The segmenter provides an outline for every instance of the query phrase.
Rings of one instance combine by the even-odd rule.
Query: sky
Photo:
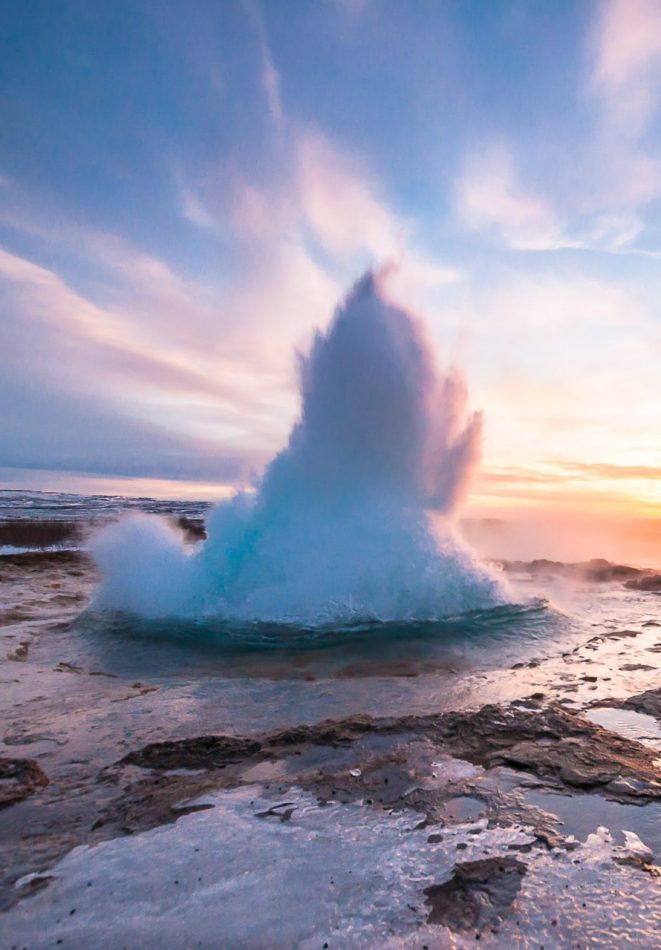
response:
[[[353,281],[368,267],[398,261],[391,292],[423,318],[441,363],[463,367],[474,405],[485,413],[484,456],[468,510],[483,517],[522,510],[608,513],[621,518],[661,518],[661,3],[656,0],[281,0],[113,0],[107,3],[25,0],[0,7],[0,487],[103,491],[211,498],[251,482],[284,443],[297,411],[295,350],[305,350]]]

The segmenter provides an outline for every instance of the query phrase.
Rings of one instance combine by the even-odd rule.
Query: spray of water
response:
[[[499,580],[453,535],[451,517],[464,495],[479,454],[482,416],[468,413],[466,386],[458,374],[440,372],[420,325],[409,313],[387,301],[387,272],[367,273],[353,287],[325,333],[317,333],[309,355],[300,361],[301,413],[284,450],[271,462],[256,493],[242,493],[214,509],[207,520],[207,541],[191,552],[167,523],[148,516],[133,516],[103,531],[93,542],[93,553],[106,578],[97,597],[97,607],[130,611],[149,616],[215,617],[234,622],[268,622],[312,626],[370,620],[394,621],[431,620],[503,603],[507,597]]]

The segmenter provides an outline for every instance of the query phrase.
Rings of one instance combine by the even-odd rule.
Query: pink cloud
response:
[[[333,254],[349,254],[357,250],[368,251],[377,261],[399,253],[403,244],[404,228],[377,196],[375,186],[354,160],[341,152],[319,133],[308,131],[300,136],[297,152],[298,166],[298,183],[300,206],[308,224],[324,247]]]
[[[601,11],[596,30],[596,56],[593,78],[594,89],[607,100],[612,113],[623,131],[637,136],[658,106],[658,95],[661,78],[661,7],[656,0],[610,0],[599,7]]]
[[[503,146],[486,149],[469,161],[457,183],[456,190],[459,211],[466,224],[473,229],[494,229],[508,245],[514,249],[529,250],[552,249],[572,244],[564,235],[562,226],[554,209],[545,197],[525,188],[518,179],[512,156]]]

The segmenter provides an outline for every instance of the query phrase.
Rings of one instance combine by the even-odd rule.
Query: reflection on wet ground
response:
[[[648,713],[608,706],[657,687],[661,637],[658,597],[612,584],[543,591],[523,606],[478,613],[437,624],[369,625],[345,630],[299,631],[260,627],[233,629],[211,624],[146,624],[129,617],[80,614],[94,586],[94,572],[80,555],[1,563],[0,694],[3,758],[33,759],[50,783],[0,813],[0,856],[5,906],[15,900],[14,881],[23,874],[46,868],[76,844],[141,830],[145,814],[153,824],[177,818],[179,805],[201,790],[218,788],[221,774],[187,766],[153,774],[132,765],[122,772],[119,786],[98,779],[128,754],[153,743],[198,736],[255,734],[359,714],[408,717],[478,709],[491,702],[535,716],[551,704],[579,711],[614,733],[661,749],[659,721]],[[539,835],[574,835],[581,840],[606,824],[621,843],[624,831],[634,831],[660,858],[659,804],[647,802],[617,801],[587,789],[575,794],[525,770],[528,750],[516,749],[516,768],[488,767],[445,756],[405,730],[396,737],[367,733],[361,746],[308,744],[292,752],[245,763],[241,779],[268,789],[275,799],[263,810],[290,800],[293,784],[365,808],[420,807],[432,797],[434,826],[424,833],[445,848],[456,825],[510,827],[513,821],[536,824]],[[121,822],[98,825],[101,816],[111,814],[121,791],[127,806]],[[282,823],[278,812],[259,820],[260,825],[295,822],[295,814]]]
[[[600,826],[607,827],[619,844],[623,841],[623,831],[634,831],[651,850],[656,863],[661,862],[661,810],[658,804],[644,804],[630,805],[611,800],[595,794],[568,795],[546,790],[533,789],[525,793],[525,802],[555,816],[561,821],[560,830],[563,835],[572,835],[578,840],[584,840],[590,834],[595,833]]]
[[[629,709],[623,709],[611,707],[595,707],[586,711],[587,718],[609,730],[625,737],[647,744],[651,747],[661,751],[661,724],[652,716]]]

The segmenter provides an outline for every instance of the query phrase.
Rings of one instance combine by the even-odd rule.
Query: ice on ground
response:
[[[529,843],[532,837],[518,829],[486,829],[486,824],[458,825],[444,836],[443,844],[428,844],[429,830],[420,828],[421,815],[410,811],[387,814],[359,804],[319,806],[314,797],[298,790],[288,794],[283,802],[264,797],[259,787],[250,786],[198,800],[215,807],[183,817],[173,826],[72,851],[51,873],[57,879],[43,892],[20,903],[3,921],[5,940],[35,949],[50,947],[59,939],[66,945],[102,948],[137,947],[320,947],[327,939],[335,947],[375,946],[389,936],[414,931],[426,920],[423,888],[452,876],[457,842],[467,844],[461,858],[484,857],[484,850],[505,852],[508,843]],[[481,834],[469,835],[467,830],[478,827]]]
[[[406,810],[388,813],[361,804],[320,806],[311,795],[295,789],[281,801],[267,797],[258,785],[207,796],[197,802],[214,807],[182,817],[172,826],[75,850],[48,873],[55,878],[47,888],[17,905],[0,923],[2,946],[28,946],[33,950],[56,945],[103,948],[240,947],[258,948],[367,947],[474,946],[475,932],[451,933],[445,925],[429,925],[425,889],[451,880],[457,864],[513,854],[527,865],[518,893],[504,921],[480,934],[487,946],[572,946],[657,948],[661,914],[660,879],[622,860],[640,861],[645,847],[633,835],[618,849],[604,828],[573,850],[526,850],[534,840],[524,827],[488,827],[486,819],[443,827],[440,838],[421,826],[420,815]]]

